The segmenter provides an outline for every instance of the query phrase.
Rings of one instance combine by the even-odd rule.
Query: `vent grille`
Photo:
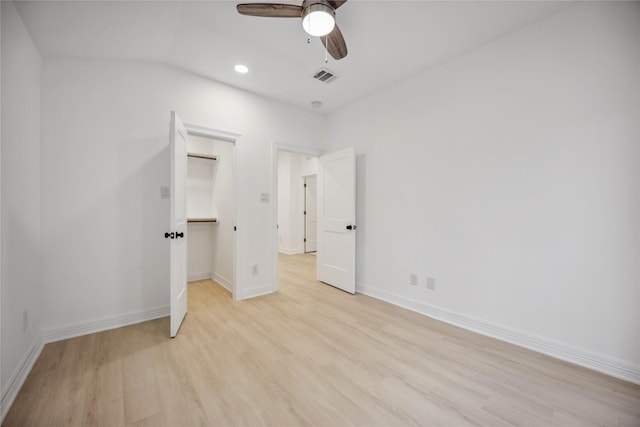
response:
[[[329,83],[336,79],[337,77],[334,73],[327,69],[323,68],[319,70],[313,75],[313,78],[317,80],[325,83]]]

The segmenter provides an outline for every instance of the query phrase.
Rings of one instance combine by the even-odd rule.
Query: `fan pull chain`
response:
[[[329,34],[325,35],[325,63],[328,63],[328,35]]]

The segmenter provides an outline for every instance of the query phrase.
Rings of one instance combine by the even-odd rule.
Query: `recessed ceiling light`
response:
[[[239,64],[237,66],[236,64],[234,68],[236,72],[243,74],[247,73],[249,71],[247,67],[245,65]]]

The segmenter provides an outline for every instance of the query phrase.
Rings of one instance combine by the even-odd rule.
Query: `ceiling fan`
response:
[[[335,10],[344,4],[348,0],[304,0],[301,6],[287,4],[265,3],[249,3],[237,5],[237,10],[240,14],[252,16],[286,18],[302,18],[302,24],[305,31],[311,36],[316,36],[320,38],[324,46],[334,59],[338,60],[344,58],[347,54],[347,49],[345,41],[342,34],[335,21]]]

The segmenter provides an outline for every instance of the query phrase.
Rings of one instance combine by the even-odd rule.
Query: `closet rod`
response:
[[[187,153],[187,156],[190,157],[206,159],[213,160],[217,160],[217,157],[210,155],[199,154],[191,153]]]
[[[218,218],[188,218],[187,221],[189,223],[218,223]]]

